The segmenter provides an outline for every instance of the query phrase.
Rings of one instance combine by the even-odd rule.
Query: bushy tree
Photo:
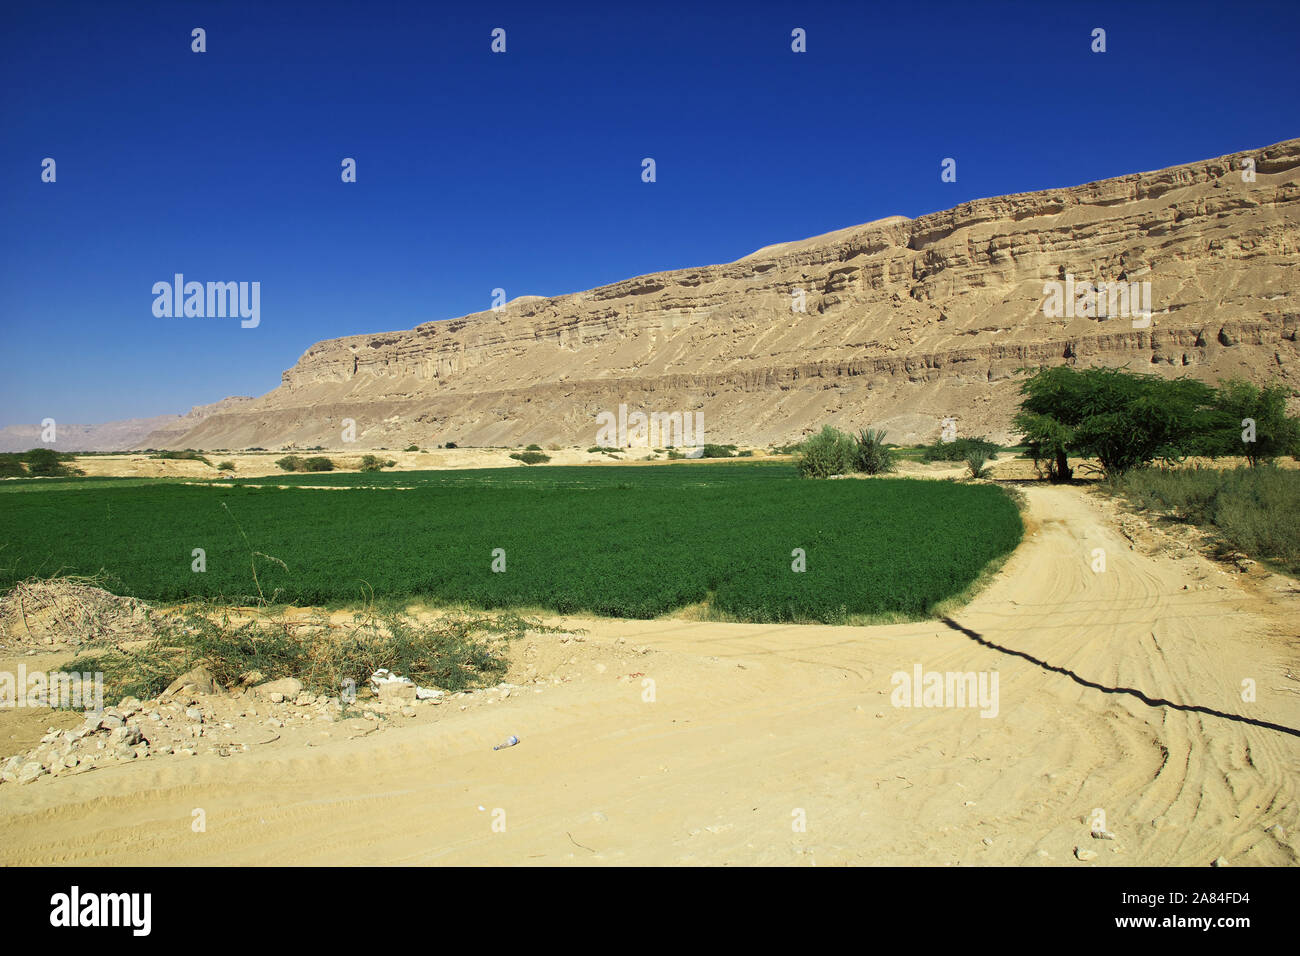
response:
[[[1212,427],[1211,406],[1215,390],[1201,382],[1186,378],[1167,380],[1151,374],[1138,374],[1111,368],[1076,369],[1067,365],[1037,371],[1021,385],[1022,403],[1014,421],[1036,461],[1048,461],[1050,478],[1061,480],[1069,479],[1068,454],[1098,458],[1107,475],[1116,475],[1153,461],[1174,462],[1195,451]]]
[[[24,456],[29,474],[44,476],[60,474],[61,466],[57,453],[50,449],[42,448],[36,448],[27,452]]]
[[[827,424],[820,432],[806,440],[799,448],[796,458],[796,466],[803,477],[825,478],[834,475],[848,474],[854,470],[858,446],[851,436]]]
[[[1241,379],[1220,380],[1213,404],[1213,428],[1204,445],[1204,452],[1212,457],[1238,455],[1245,457],[1252,467],[1272,461],[1278,457],[1300,453],[1300,420],[1286,414],[1287,399],[1292,393],[1290,389],[1278,384],[1260,387]]]

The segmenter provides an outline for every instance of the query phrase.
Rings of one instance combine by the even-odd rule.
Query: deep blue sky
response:
[[[0,313],[6,362],[0,393],[0,425],[43,419],[79,424],[176,412],[232,394],[262,394],[318,339],[403,328],[488,308],[493,287],[515,295],[570,293],[647,272],[734,260],[768,243],[797,239],[894,214],[916,216],[984,196],[1062,186],[1249,149],[1300,135],[1300,3],[989,2],[937,3],[495,3],[60,2],[6,3],[0,18]],[[189,279],[261,281],[261,327],[241,330],[237,319],[154,318],[150,288],[178,271]],[[357,158],[358,183],[340,182],[342,157]],[[942,158],[957,158],[957,183],[939,181]],[[808,53],[790,52],[792,28],[807,29]],[[1090,31],[1106,28],[1108,52],[1090,53]],[[490,31],[507,29],[507,53],[490,53]],[[206,28],[208,52],[191,53],[190,30]],[[641,183],[641,159],[656,158],[658,182]],[[39,181],[44,157],[57,160],[57,183]]]

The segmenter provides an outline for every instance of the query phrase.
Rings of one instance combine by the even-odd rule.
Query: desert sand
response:
[[[199,461],[178,459],[157,459],[145,454],[78,455],[72,463],[90,477],[178,477],[213,480],[224,474],[236,478],[259,478],[286,475],[274,462],[290,454],[301,457],[324,456],[334,461],[338,471],[357,471],[363,454],[372,453],[333,449],[313,451],[299,449],[270,452],[206,452],[211,466]],[[513,447],[429,449],[420,452],[374,451],[375,456],[398,463],[384,471],[446,470],[513,467],[530,467],[508,456],[521,450]],[[654,455],[654,449],[629,447],[617,459],[603,453],[589,453],[586,448],[567,447],[543,450],[552,465],[639,464],[643,458]],[[233,472],[222,472],[214,466],[228,461],[236,466]],[[668,462],[666,455],[657,455],[657,462]],[[759,448],[754,455],[764,457],[764,451]]]
[[[681,620],[631,621],[552,619],[587,631],[582,641],[534,634],[515,646],[509,691],[481,692],[380,721],[289,721],[283,729],[251,728],[251,750],[237,756],[151,757],[119,766],[0,788],[0,862],[7,864],[851,864],[1208,865],[1220,858],[1233,865],[1295,865],[1300,814],[1300,647],[1295,630],[1300,591],[1292,580],[1212,562],[1184,543],[1118,512],[1114,503],[1075,487],[1027,487],[1027,537],[993,581],[952,621],[869,627],[776,626]],[[999,714],[986,719],[973,709],[892,707],[891,673],[926,670],[999,672]],[[5,743],[78,718],[48,713],[48,722],[6,713]],[[1113,839],[1092,838],[1097,809]],[[1106,549],[1107,570],[1092,572],[1094,548]],[[1243,701],[1242,681],[1256,682],[1257,701]],[[513,733],[520,745],[495,753],[491,747]],[[206,814],[206,832],[192,832],[193,811]]]

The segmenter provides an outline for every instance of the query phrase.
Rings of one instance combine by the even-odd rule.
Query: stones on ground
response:
[[[209,695],[214,693],[217,686],[211,674],[206,667],[200,665],[172,681],[160,696],[167,698],[182,692]]]
[[[295,678],[290,677],[259,684],[253,688],[254,694],[264,699],[273,700],[273,695],[280,694],[280,699],[273,702],[281,702],[286,699],[295,699],[303,690],[303,683]]]
[[[141,734],[139,728],[135,726],[126,726],[117,728],[110,733],[108,741],[109,746],[114,748],[123,746],[132,747],[139,743],[141,739]]]
[[[378,695],[380,700],[385,702],[402,701],[415,701],[417,694],[417,688],[415,684],[398,681],[388,681],[379,684]]]
[[[1112,832],[1105,830],[1092,830],[1090,835],[1094,839],[1111,841],[1115,840],[1115,836]]]
[[[1077,859],[1084,862],[1088,862],[1096,859],[1098,855],[1096,851],[1085,849],[1077,845],[1074,849],[1074,854]]]
[[[1229,867],[1230,865],[1229,861],[1224,857],[1220,856],[1211,863],[1211,866],[1216,868]]]

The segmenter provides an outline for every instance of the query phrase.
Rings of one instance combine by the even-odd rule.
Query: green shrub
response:
[[[512,454],[508,457],[522,462],[527,465],[548,462],[551,457],[539,451],[523,451],[525,452]]]
[[[57,453],[49,449],[36,448],[29,451],[23,456],[27,469],[27,473],[34,476],[52,476],[60,474],[63,466]]]
[[[930,463],[937,462],[964,462],[974,453],[982,453],[986,461],[996,461],[1000,446],[982,436],[977,437],[959,438],[946,442],[940,440],[921,448],[920,460]]]
[[[81,470],[68,466],[66,462],[71,461],[74,456],[70,453],[60,453],[48,448],[34,448],[20,456],[26,466],[27,474],[32,476],[49,477],[65,476],[82,474]]]
[[[404,449],[404,451],[409,452],[419,452],[419,447],[415,444],[411,444]]]
[[[217,468],[222,471],[233,471],[237,469],[235,465],[232,461],[226,460],[218,463]]]
[[[322,456],[315,456],[307,459],[303,462],[304,470],[310,472],[325,472],[332,471],[335,466],[330,458]]]
[[[732,445],[723,445],[707,443],[703,446],[702,458],[726,458],[735,457],[734,450],[736,446]]]
[[[293,455],[289,455],[277,460],[275,464],[284,471],[294,472],[304,470],[304,464],[303,459],[299,456]]]
[[[553,632],[560,630],[508,611],[495,614],[452,613],[430,622],[416,621],[401,614],[364,618],[357,622],[342,624],[319,618],[308,628],[290,628],[279,617],[234,623],[192,611],[181,617],[152,617],[149,644],[140,651],[125,651],[112,645],[87,649],[77,659],[78,666],[103,674],[105,699],[116,701],[127,695],[145,699],[159,695],[171,681],[202,663],[222,687],[237,687],[244,675],[256,670],[269,679],[296,677],[310,693],[337,695],[344,686],[365,687],[372,673],[383,667],[421,684],[451,692],[488,685],[503,679],[507,668],[505,653],[510,641],[530,631]]]
[[[981,449],[976,448],[970,451],[965,459],[969,474],[972,479],[978,479],[984,477],[986,473],[986,465],[988,458],[985,452]]]
[[[377,472],[386,467],[391,467],[396,464],[396,460],[388,460],[382,459],[372,454],[363,455],[359,470],[366,472]]]
[[[543,451],[540,445],[533,443],[526,446],[525,451]]]
[[[886,431],[882,429],[876,430],[868,429],[861,430],[856,440],[857,444],[854,461],[855,470],[870,475],[874,475],[892,472],[896,470],[892,451],[885,444]]]
[[[211,466],[210,460],[197,451],[192,449],[179,450],[181,451],[171,450],[159,451],[149,456],[154,459],[179,460],[195,460]]]
[[[802,443],[796,462],[797,469],[803,477],[821,478],[852,473],[858,448],[852,437],[827,424],[822,430]]]

